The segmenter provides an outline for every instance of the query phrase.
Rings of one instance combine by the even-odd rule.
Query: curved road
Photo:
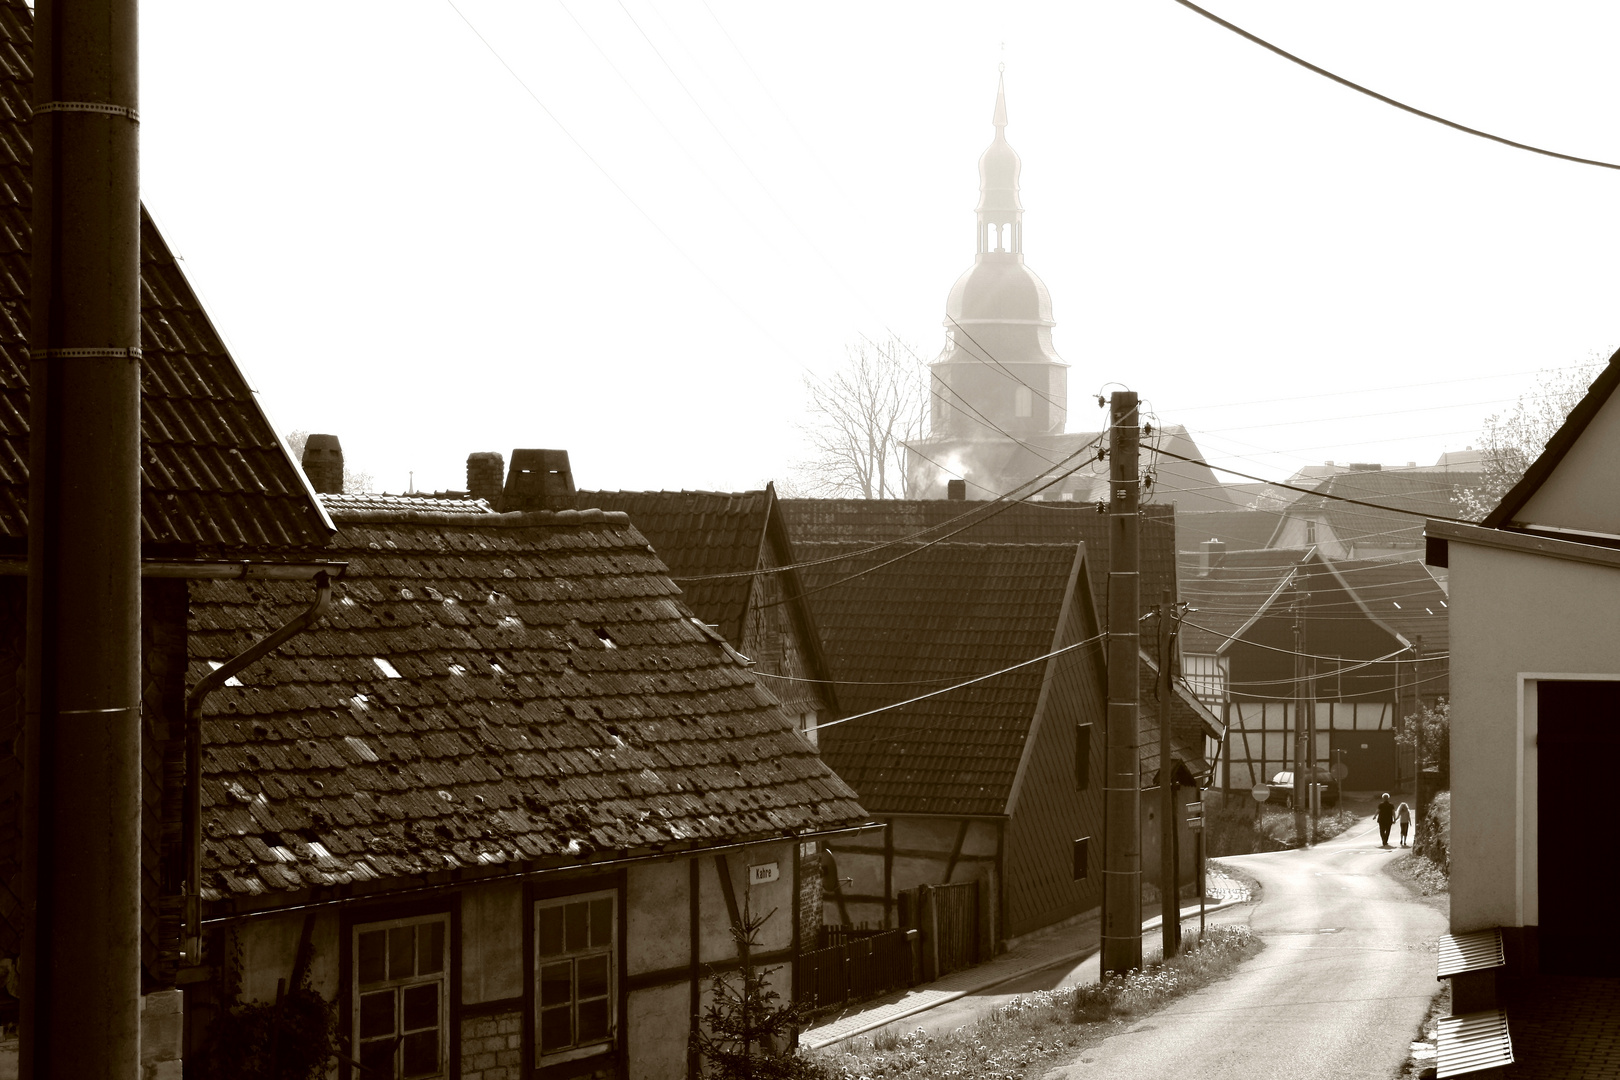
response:
[[[1076,1061],[1047,1072],[1046,1079],[1161,1080],[1169,1071],[1203,1080],[1309,1080],[1389,1080],[1399,1072],[1436,989],[1434,944],[1446,925],[1442,902],[1422,899],[1382,869],[1394,852],[1382,850],[1371,819],[1312,849],[1224,858],[1220,861],[1258,879],[1263,889],[1260,901],[1223,911],[1212,922],[1248,923],[1265,938],[1266,949],[1227,978],[1175,1002],[1086,1052]]]

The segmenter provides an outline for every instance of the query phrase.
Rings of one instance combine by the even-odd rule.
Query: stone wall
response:
[[[463,1018],[461,1025],[461,1080],[519,1080],[522,1072],[522,1018],[519,1012],[514,1011]]]

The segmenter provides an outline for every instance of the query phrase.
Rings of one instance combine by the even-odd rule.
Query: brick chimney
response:
[[[514,449],[500,506],[501,511],[573,510],[575,490],[567,450]]]
[[[947,499],[951,501],[966,501],[966,483],[965,479],[949,479],[947,485]]]
[[[499,503],[502,495],[505,475],[505,464],[503,455],[497,452],[475,452],[468,455],[466,467],[466,483],[469,496],[474,499],[484,499],[494,506]]]
[[[1207,576],[1212,569],[1219,567],[1227,550],[1227,545],[1223,542],[1214,538],[1200,543],[1199,562],[1200,576]]]
[[[307,437],[301,464],[315,491],[321,493],[341,494],[343,490],[344,460],[341,445],[337,436],[328,434],[312,434]]]

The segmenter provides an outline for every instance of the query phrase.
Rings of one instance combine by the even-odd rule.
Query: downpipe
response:
[[[185,877],[182,882],[183,916],[180,954],[182,964],[201,963],[201,808],[200,761],[202,748],[201,725],[202,709],[207,698],[237,673],[273,652],[283,644],[310,628],[328,612],[331,598],[331,577],[324,570],[315,576],[316,598],[309,607],[282,626],[202,678],[187,696],[185,708],[185,750],[186,766],[182,820]]]

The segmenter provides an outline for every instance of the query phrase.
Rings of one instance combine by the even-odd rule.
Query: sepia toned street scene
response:
[[[1620,749],[1620,275],[1601,238],[1619,225],[1620,150],[1607,109],[1616,11],[1175,0],[778,6],[711,0],[355,0],[303,10],[185,0],[0,0],[0,1080],[1147,1080],[1620,1078],[1620,946],[1603,918],[1613,888],[1607,773]]]

